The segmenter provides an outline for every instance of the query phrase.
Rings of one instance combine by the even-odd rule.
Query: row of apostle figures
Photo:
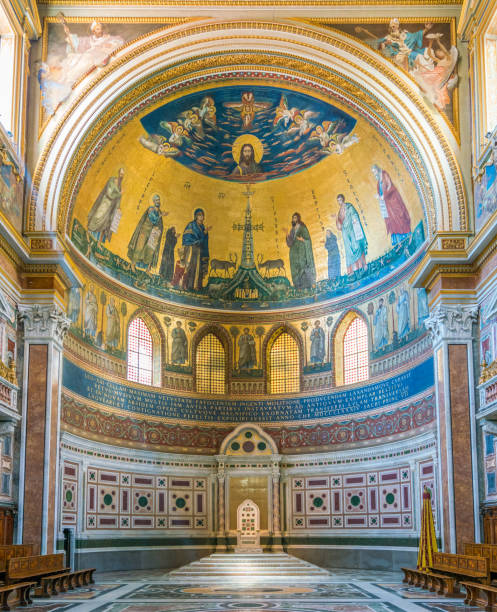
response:
[[[382,350],[391,345],[394,334],[399,341],[409,339],[409,334],[414,328],[422,326],[429,313],[426,291],[418,289],[414,295],[404,287],[397,291],[380,297],[375,307],[373,303],[368,304],[367,312],[371,315],[372,339],[372,348],[377,351]],[[81,322],[85,339],[111,352],[119,348],[125,342],[124,331],[121,327],[128,309],[124,301],[119,307],[114,296],[108,296],[102,291],[100,295],[101,310],[99,316],[99,301],[94,285],[90,284],[84,295],[84,305],[81,304],[81,290],[73,289],[69,292],[68,313],[74,327],[77,326],[82,305],[84,310]],[[239,336],[237,328],[231,331],[236,340],[238,355],[238,369],[242,371],[256,368],[258,361],[255,337],[248,327],[244,327]],[[175,321],[171,332],[170,361],[173,365],[186,365],[189,361],[189,341],[185,330],[186,324],[181,321]],[[326,333],[320,320],[315,320],[309,332],[309,363],[314,364],[323,363],[327,357]],[[411,301],[416,294],[417,310],[416,322],[412,310]],[[329,333],[333,318],[329,316],[326,325]],[[257,331],[258,336],[264,335],[264,327]]]
[[[159,273],[165,284],[186,291],[201,292],[209,269],[209,234],[212,228],[205,223],[205,210],[199,206],[194,212],[192,220],[188,222],[181,237],[181,246],[177,247],[180,236],[173,225],[166,230]],[[164,229],[163,218],[170,213],[161,209],[161,196],[155,193],[151,204],[143,213],[128,243],[127,254],[133,274],[138,268],[150,273],[158,264]],[[91,248],[90,234],[96,239],[98,248],[111,239],[119,227],[125,170],[120,168],[116,177],[110,177],[94,203],[88,215],[87,227],[89,256]],[[338,213],[333,217],[342,239],[346,273],[367,269],[368,242],[360,214],[355,206],[347,201],[343,194],[337,194]],[[296,211],[292,216],[290,229],[285,230],[286,244],[288,248],[293,288],[304,290],[314,287],[316,283],[316,269],[311,234],[300,213]],[[405,203],[386,170],[373,164],[372,171],[377,183],[377,198],[380,211],[393,247],[408,236],[411,230],[411,219]],[[328,277],[331,280],[341,275],[342,265],[337,236],[328,228],[322,243],[328,254]]]

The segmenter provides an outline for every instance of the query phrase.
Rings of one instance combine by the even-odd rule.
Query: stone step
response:
[[[311,578],[330,576],[327,571],[312,564],[284,553],[215,553],[170,572],[169,576],[180,581],[192,579],[199,583],[203,581],[210,582],[218,579],[231,577],[240,580],[245,579],[267,581],[292,580],[301,581]]]

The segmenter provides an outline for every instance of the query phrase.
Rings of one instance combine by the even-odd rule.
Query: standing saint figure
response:
[[[337,238],[335,234],[330,229],[326,229],[326,237],[323,242],[325,248],[328,252],[328,279],[331,280],[341,275],[341,261]]]
[[[409,235],[411,231],[411,221],[409,213],[405,204],[399,192],[393,183],[387,171],[375,164],[372,167],[372,171],[377,181],[377,198],[379,202],[380,211],[385,221],[387,233],[391,238],[391,242],[392,246],[401,241]]]
[[[88,222],[87,226],[88,232],[91,232],[98,241],[98,247],[99,249],[104,241],[110,241],[112,234],[112,227],[113,221],[117,213],[120,209],[122,194],[122,183],[124,175],[124,168],[120,167],[117,177],[111,177],[107,180],[106,184],[98,196],[88,214]]]
[[[323,363],[325,356],[326,352],[325,347],[325,331],[321,328],[319,319],[314,322],[314,328],[311,332],[310,337],[311,342],[310,355],[310,359],[311,363]]]
[[[245,176],[254,174],[258,174],[262,172],[261,165],[255,161],[255,154],[253,145],[249,143],[244,143],[241,148],[238,163],[231,173],[231,176]]]
[[[182,288],[191,291],[201,291],[203,287],[203,280],[208,270],[209,258],[208,231],[213,228],[204,226],[205,215],[203,208],[197,208],[194,212],[194,220],[188,223],[183,233],[182,244],[185,250],[184,255],[184,263],[185,271],[182,282]]]
[[[107,348],[117,348],[120,340],[120,316],[115,304],[115,300],[113,296],[111,296],[106,308],[107,321],[106,326],[106,344]]]
[[[171,226],[166,232],[165,241],[159,273],[163,281],[169,283],[173,280],[175,262],[174,257],[175,248],[178,240],[178,235],[174,226]]]
[[[375,349],[378,350],[389,344],[388,317],[388,311],[383,298],[380,297],[378,307],[374,316],[374,337]]]
[[[257,362],[255,340],[253,335],[249,333],[249,328],[244,328],[243,333],[238,340],[239,350],[239,358],[238,365],[240,370],[249,370],[256,366]]]
[[[425,288],[421,288],[417,290],[417,304],[418,322],[419,326],[429,315],[429,310],[427,294]]]
[[[91,284],[85,298],[84,326],[85,334],[94,339],[96,335],[98,322],[98,302],[95,294],[93,285]]]
[[[309,232],[307,226],[302,222],[300,214],[297,212],[292,215],[292,226],[290,230],[286,230],[286,241],[287,245],[290,249],[290,264],[293,284],[296,289],[310,289],[316,283],[316,273],[312,248],[312,244]]]
[[[396,308],[398,316],[398,333],[399,339],[402,338],[409,333],[410,329],[410,312],[409,295],[408,290],[404,288],[400,293],[397,302]]]
[[[172,331],[172,341],[171,358],[172,364],[181,365],[187,361],[188,355],[188,346],[187,337],[185,331],[183,330],[181,321],[176,321],[176,327]]]
[[[153,197],[153,205],[148,208],[143,214],[132,236],[128,246],[128,256],[131,262],[132,271],[136,273],[136,265],[145,266],[147,273],[157,264],[160,246],[163,230],[163,224],[162,217],[169,213],[165,211],[161,211],[160,206],[160,196],[156,193]]]
[[[345,198],[343,194],[337,195],[337,201],[340,206],[336,221],[338,230],[341,230],[344,244],[346,260],[347,274],[350,274],[356,270],[363,269],[367,269],[366,256],[368,249],[368,244],[358,212],[350,202],[345,203]]]
[[[68,309],[68,315],[72,323],[75,325],[79,317],[80,309],[80,289],[72,287],[69,292]]]

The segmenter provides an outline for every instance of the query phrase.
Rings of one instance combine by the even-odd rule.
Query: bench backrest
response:
[[[449,553],[438,552],[433,554],[433,563],[431,568],[435,570],[447,572],[464,576],[487,578],[489,577],[489,559],[481,556],[455,554]]]
[[[488,544],[466,543],[464,545],[464,555],[474,555],[484,557],[489,559],[490,571],[493,572],[497,572],[497,545]]]
[[[16,557],[27,557],[32,555],[32,545],[0,545],[0,572],[5,572],[7,568],[7,563],[9,559]]]
[[[7,580],[27,578],[42,575],[45,573],[49,574],[65,568],[64,561],[64,553],[12,558],[8,561],[7,570]]]

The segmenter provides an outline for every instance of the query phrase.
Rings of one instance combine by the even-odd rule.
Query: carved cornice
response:
[[[471,340],[473,337],[473,325],[477,320],[479,305],[464,306],[458,305],[438,305],[424,323],[432,339],[434,346],[444,341],[459,340]]]
[[[60,308],[54,304],[48,305],[40,305],[36,304],[27,306],[20,305],[19,310],[19,318],[24,326],[24,340],[43,340],[47,341],[52,340],[57,343],[62,347],[62,343],[70,325],[70,320]]]

